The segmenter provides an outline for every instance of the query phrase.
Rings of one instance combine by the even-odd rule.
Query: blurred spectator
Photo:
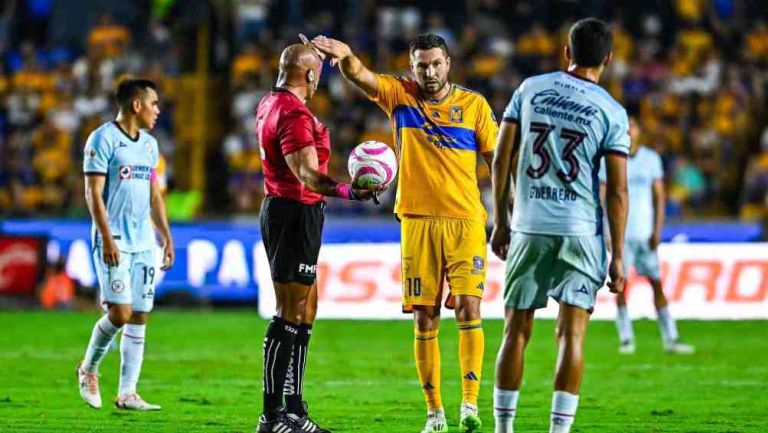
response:
[[[108,58],[115,57],[124,52],[131,40],[131,34],[128,28],[115,22],[111,14],[107,13],[101,15],[96,26],[90,32],[88,39],[89,48],[101,53]]]
[[[271,0],[242,0],[234,3],[234,13],[235,35],[238,44],[242,44],[243,42],[257,39],[266,26]]]
[[[255,79],[257,83],[263,86],[267,85],[260,79],[262,75],[262,71],[266,70],[264,63],[267,62],[256,43],[246,43],[242,51],[235,57],[232,67],[232,84],[236,87],[244,85],[246,81]]]
[[[226,137],[223,144],[223,150],[230,172],[230,179],[228,185],[228,191],[234,205],[235,210],[242,212],[252,212],[257,211],[263,196],[263,176],[261,172],[261,162],[260,151],[255,142],[254,128],[247,128],[243,122],[238,122],[238,128]]]
[[[42,307],[46,309],[70,309],[74,307],[77,282],[65,273],[65,264],[66,262],[64,258],[60,258],[51,266],[49,266],[40,291],[39,298]]]
[[[750,160],[748,163],[744,177],[742,204],[740,212],[740,218],[750,220],[765,219],[768,215],[766,209],[768,206],[768,127],[766,127],[761,134],[760,143],[760,153]]]
[[[760,64],[764,64],[768,63],[768,26],[764,20],[758,20],[751,32],[746,36],[745,53],[746,57]]]

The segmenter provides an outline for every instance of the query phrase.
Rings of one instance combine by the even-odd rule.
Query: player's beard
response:
[[[431,98],[435,96],[441,92],[445,87],[448,83],[447,75],[443,80],[435,79],[437,80],[425,80],[421,86],[421,90],[425,97]]]

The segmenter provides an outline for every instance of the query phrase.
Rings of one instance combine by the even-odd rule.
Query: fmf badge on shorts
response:
[[[116,280],[111,283],[111,290],[116,293],[122,293],[125,288],[125,287],[124,283],[120,280]]]
[[[484,258],[480,256],[474,256],[473,259],[473,268],[472,272],[473,274],[477,274],[481,272],[484,268]]]

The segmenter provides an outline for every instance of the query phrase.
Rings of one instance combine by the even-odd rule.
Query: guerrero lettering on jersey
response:
[[[518,123],[521,138],[519,162],[515,176],[516,198],[513,209],[512,230],[526,233],[574,236],[602,234],[602,208],[600,204],[598,173],[603,155],[608,152],[616,152],[627,155],[629,147],[628,120],[625,110],[602,88],[595,83],[565,72],[556,72],[528,78],[518,87],[504,113],[504,120]]]

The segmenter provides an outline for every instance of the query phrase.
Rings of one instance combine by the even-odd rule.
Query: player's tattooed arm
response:
[[[315,192],[326,196],[342,198],[352,200],[368,200],[373,198],[381,189],[364,189],[353,187],[351,185],[337,182],[325,174],[318,170],[319,165],[317,153],[316,149],[312,146],[307,146],[289,154],[285,155],[286,162],[292,172],[301,183],[303,187]]]
[[[156,179],[152,179],[150,183],[151,204],[151,216],[153,223],[159,232],[163,240],[163,253],[161,269],[165,271],[171,268],[175,259],[175,253],[174,244],[168,223],[166,209],[160,187]]]
[[[362,90],[371,97],[376,97],[378,92],[378,78],[376,73],[368,69],[352,51],[346,43],[320,35],[315,37],[312,41],[312,44],[321,51],[331,57],[331,66],[338,64],[344,77]]]
[[[499,132],[491,166],[491,173],[494,204],[494,226],[491,238],[492,251],[500,258],[505,261],[510,241],[510,228],[508,216],[511,186],[511,167],[513,159],[518,150],[519,144],[519,138],[517,132],[518,125],[514,122],[502,121]]]
[[[112,266],[117,266],[119,262],[120,254],[111,233],[108,222],[106,207],[103,198],[103,193],[106,182],[106,176],[101,174],[85,174],[85,198],[89,211],[102,239],[102,258],[105,264]]]

